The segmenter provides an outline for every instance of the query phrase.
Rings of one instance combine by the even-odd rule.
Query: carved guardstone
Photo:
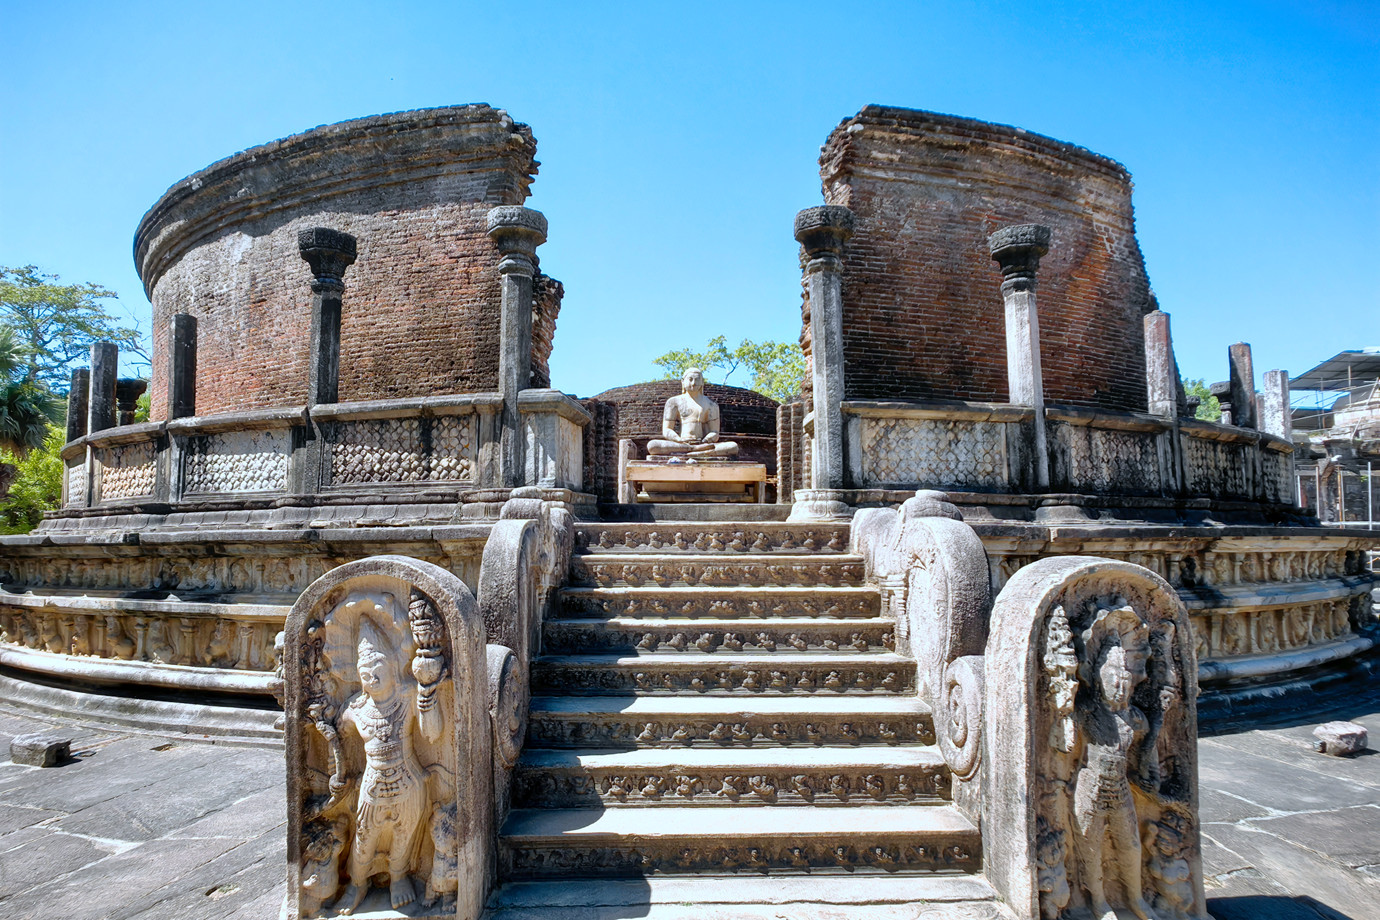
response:
[[[1134,916],[1143,920],[1198,920],[1206,918],[1197,799],[1197,666],[1187,613],[1173,589],[1155,573],[1127,563],[1076,556],[1041,560],[1018,571],[996,600],[987,655],[983,822],[985,867],[989,880],[1021,917],[1111,919]]]
[[[478,918],[488,889],[493,840],[492,773],[484,626],[469,589],[452,574],[434,565],[402,556],[378,556],[343,565],[316,580],[295,603],[284,630],[283,667],[288,789],[288,889],[285,916],[294,919],[367,913],[370,917]]]

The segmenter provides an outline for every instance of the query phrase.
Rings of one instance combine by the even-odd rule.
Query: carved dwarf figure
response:
[[[1117,920],[1105,893],[1105,880],[1112,879],[1124,886],[1128,908],[1141,920],[1152,920],[1142,889],[1142,845],[1130,783],[1132,776],[1141,777],[1140,751],[1151,730],[1148,718],[1131,700],[1136,688],[1148,678],[1149,630],[1130,606],[1101,611],[1083,635],[1085,654],[1082,667],[1087,700],[1077,710],[1082,765],[1074,778],[1073,815],[1077,831],[1074,841],[1080,869],[1080,881],[1089,898],[1093,915],[1101,920]]]
[[[364,742],[365,767],[360,782],[348,868],[350,883],[337,905],[340,915],[350,915],[365,899],[373,874],[388,873],[390,901],[395,910],[411,904],[418,897],[409,872],[429,810],[427,774],[414,752],[412,737],[418,721],[392,660],[390,644],[368,619],[362,619],[356,666],[362,689],[349,703],[340,719],[342,729],[352,728]]]
[[[663,416],[662,438],[649,441],[647,451],[649,456],[682,456],[691,459],[711,458],[724,459],[738,455],[738,444],[720,440],[720,414],[718,405],[704,394],[703,372],[698,368],[692,367],[686,370],[682,378],[682,393],[667,400]]]

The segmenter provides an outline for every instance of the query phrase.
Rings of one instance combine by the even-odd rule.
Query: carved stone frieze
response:
[[[750,652],[783,653],[814,651],[871,653],[895,650],[894,623],[888,619],[876,618],[856,622],[820,620],[806,623],[792,622],[783,625],[767,621],[755,625],[738,621],[719,623],[708,621],[697,627],[630,620],[590,623],[579,620],[553,620],[543,624],[544,648],[548,653],[593,652],[662,653],[701,652],[706,654]]]
[[[742,618],[788,617],[849,618],[872,617],[877,614],[878,597],[872,592],[847,593],[800,589],[790,592],[714,592],[710,590],[682,593],[630,592],[608,589],[578,589],[562,591],[562,616],[579,618],[624,616]]]
[[[595,587],[706,587],[743,585],[788,587],[799,586],[846,587],[861,585],[865,579],[862,561],[834,563],[811,561],[792,562],[788,561],[758,562],[751,559],[677,562],[672,559],[647,562],[615,561],[594,561],[576,556],[572,566],[572,585]]]
[[[930,419],[863,417],[861,423],[861,487],[914,484],[997,489],[1007,483],[1007,469],[1005,425],[997,422]]]
[[[1186,487],[1191,494],[1233,499],[1253,499],[1250,472],[1253,457],[1259,453],[1253,444],[1225,442],[1192,437],[1183,439]]]
[[[812,840],[790,844],[771,837],[728,846],[685,847],[677,842],[648,840],[637,846],[613,846],[587,850],[571,848],[564,844],[504,846],[501,871],[508,878],[527,878],[555,874],[623,875],[629,874],[759,872],[775,870],[850,873],[892,873],[903,870],[933,872],[974,872],[980,868],[981,853],[977,841],[969,835],[955,834],[949,841],[940,837],[922,843],[882,838],[864,846]]]
[[[695,553],[796,553],[801,554],[844,553],[848,546],[848,525],[782,526],[728,530],[713,524],[674,524],[655,528],[612,525],[581,524],[576,531],[576,547],[582,551],[599,553],[622,552]]]
[[[629,713],[595,718],[584,715],[578,718],[538,710],[532,713],[528,731],[530,744],[554,748],[639,746],[643,747],[789,745],[857,745],[934,744],[935,738],[932,721],[928,714],[917,714],[912,718],[888,718],[868,719],[853,715],[818,713],[806,718],[747,718],[723,721],[710,718],[647,719]]]
[[[88,479],[86,466],[84,457],[80,457],[67,462],[65,467],[66,489],[66,498],[65,507],[80,507],[85,505],[88,497],[87,492]]]
[[[651,660],[634,665],[614,667],[604,663],[582,663],[571,661],[547,664],[539,662],[533,670],[532,687],[535,692],[570,692],[709,693],[782,694],[817,693],[902,693],[913,689],[914,666],[908,661],[894,660],[857,664],[842,656],[837,664],[803,666],[784,662],[775,666],[750,664],[697,665],[692,662]]]
[[[843,770],[836,766],[819,768],[767,768],[744,771],[729,767],[677,767],[667,770],[611,769],[592,774],[584,770],[520,769],[515,777],[514,796],[517,807],[575,807],[664,804],[717,806],[736,805],[827,805],[885,803],[900,804],[945,801],[949,792],[949,774],[943,764],[931,763],[906,769],[866,767]]]
[[[326,423],[322,425],[329,482],[338,485],[368,483],[441,481],[475,481],[478,453],[477,421],[473,414],[433,418],[408,418],[361,420]]]
[[[154,441],[144,441],[130,444],[97,449],[96,454],[100,471],[100,501],[108,501],[152,495],[155,487],[156,473],[156,453]]]
[[[228,493],[281,491],[286,488],[291,447],[290,429],[274,429],[226,432],[188,438],[183,463],[183,492],[188,493]]]
[[[1123,431],[1078,425],[1058,424],[1052,426],[1055,434],[1051,448],[1056,458],[1062,462],[1067,480],[1063,487],[1072,491],[1096,494],[1158,493],[1163,485],[1158,436],[1155,432]]]

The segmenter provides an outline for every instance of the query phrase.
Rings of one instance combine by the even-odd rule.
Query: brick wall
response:
[[[1006,401],[1004,315],[998,265],[990,259],[986,235],[1007,224],[1038,223],[1052,227],[1054,243],[1040,266],[1038,297],[1046,401],[1111,409],[1145,410],[1143,314],[1155,308],[1134,230],[1130,176],[1121,165],[1083,149],[1004,126],[910,110],[869,106],[833,131],[820,157],[825,202],[854,210],[856,231],[845,253],[843,323],[847,399],[949,398]],[[809,303],[804,304],[802,344],[809,349]]]
[[[500,204],[522,204],[537,168],[531,130],[489,106],[475,105],[380,116],[320,128],[235,155],[175,185],[144,218],[136,238],[136,262],[153,303],[154,343],[152,418],[166,418],[165,365],[171,314],[183,312],[198,316],[197,414],[303,403],[306,395],[311,295],[309,270],[297,251],[296,231],[313,226],[335,227],[358,237],[358,258],[345,275],[339,396],[342,401],[492,390],[497,387],[500,298],[497,252],[485,233],[486,211]],[[538,277],[533,342],[534,382],[544,384],[562,291],[559,281]]]

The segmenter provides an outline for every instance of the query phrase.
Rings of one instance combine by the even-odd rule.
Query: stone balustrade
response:
[[[294,499],[299,503],[365,493],[381,502],[414,500],[419,496],[500,485],[499,418],[504,398],[495,392],[341,403],[242,412],[104,429],[70,442],[62,452],[65,469],[62,509],[68,513],[138,509],[184,510],[201,507],[251,507]],[[571,398],[556,390],[528,389],[520,397],[525,468],[516,471],[532,485],[579,490],[583,473],[581,433],[590,415]]]

